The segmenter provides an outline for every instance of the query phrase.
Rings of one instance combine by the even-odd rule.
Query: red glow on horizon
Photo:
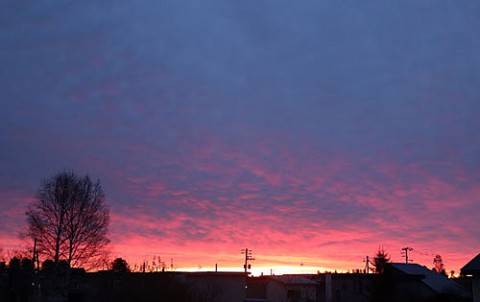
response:
[[[269,274],[271,269],[279,274],[283,271],[348,271],[365,268],[363,260],[367,255],[372,257],[380,246],[384,247],[394,262],[403,262],[400,252],[404,246],[413,246],[412,261],[432,268],[434,255],[441,254],[447,270],[457,271],[479,251],[470,244],[478,239],[470,233],[464,234],[465,226],[477,226],[473,216],[464,218],[461,226],[455,219],[460,208],[475,211],[475,204],[480,188],[473,186],[460,190],[443,179],[415,166],[404,167],[394,164],[373,164],[373,169],[378,175],[357,177],[362,174],[361,167],[355,167],[351,160],[333,160],[328,164],[309,165],[296,174],[278,171],[275,162],[258,167],[261,163],[211,138],[232,160],[232,166],[200,164],[196,167],[201,173],[209,173],[219,178],[180,180],[180,186],[174,186],[165,179],[151,174],[121,178],[125,193],[142,201],[129,204],[117,204],[112,200],[111,222],[111,258],[122,257],[135,266],[159,256],[169,266],[172,258],[176,269],[213,269],[217,263],[220,268],[237,268],[241,272],[243,264],[240,249],[246,247],[253,248],[257,260],[252,264],[255,272]],[[1,205],[7,221],[18,230],[24,225],[24,209],[33,198],[19,192],[2,192],[2,199],[11,201]],[[19,249],[23,246],[17,235],[4,228],[0,232],[1,246],[4,250]],[[195,155],[200,157],[215,151],[210,147]],[[300,165],[295,160],[285,161],[285,167]],[[253,175],[255,181],[247,181],[237,175]]]

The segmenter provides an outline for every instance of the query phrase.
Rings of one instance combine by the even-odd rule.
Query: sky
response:
[[[101,180],[111,211],[111,256],[125,258],[131,265],[159,258],[178,269],[212,270],[217,262],[219,269],[243,270],[243,247],[254,250],[253,272],[277,273],[333,270],[344,271],[364,267],[365,256],[372,257],[382,246],[394,262],[402,262],[401,248],[412,247],[409,259],[432,268],[434,255],[441,254],[447,270],[458,270],[480,252],[480,54],[480,2],[436,0],[412,1],[113,1],[20,1],[3,1],[0,16],[0,246],[4,253],[22,247],[18,234],[26,226],[25,212],[43,181],[64,170]]]

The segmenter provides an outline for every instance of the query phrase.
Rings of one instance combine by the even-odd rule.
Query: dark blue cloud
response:
[[[217,228],[222,229],[232,243],[247,239],[240,233],[243,221],[253,231],[260,226],[271,243],[287,242],[297,229],[308,239],[320,235],[319,228],[351,234],[369,229],[381,239],[392,235],[408,241],[407,233],[418,233],[418,240],[433,239],[440,247],[442,238],[433,234],[436,226],[452,241],[461,229],[469,239],[477,235],[473,229],[453,223],[451,227],[439,225],[438,220],[423,218],[431,212],[457,222],[475,212],[480,178],[479,97],[480,51],[478,4],[442,1],[343,3],[311,1],[296,3],[284,1],[203,2],[151,1],[137,3],[50,1],[36,4],[8,1],[0,13],[0,81],[1,85],[0,136],[0,192],[19,201],[34,193],[41,179],[67,168],[101,178],[119,220],[114,229],[117,233],[128,228],[128,211],[140,206],[139,215],[149,221],[145,236],[173,234],[178,240],[218,240]],[[152,217],[162,216],[174,221],[180,214],[181,218],[172,228],[155,229]],[[461,199],[459,208],[449,209],[456,195]],[[316,246],[338,244],[331,237]],[[3,210],[14,213],[11,202]],[[359,241],[349,236],[340,242]],[[259,234],[254,241],[263,242]],[[0,223],[0,229],[11,227]],[[142,224],[131,229],[142,230]]]

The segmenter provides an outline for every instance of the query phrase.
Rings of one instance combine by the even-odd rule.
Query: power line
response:
[[[418,254],[426,256],[430,256],[434,257],[436,254],[429,251],[422,251],[424,252],[417,250],[419,249],[415,249],[415,251],[414,252]]]

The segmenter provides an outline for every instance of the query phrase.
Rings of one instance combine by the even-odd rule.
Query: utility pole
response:
[[[370,272],[370,264],[372,264],[372,263],[369,259],[369,258],[368,254],[365,258],[364,263],[365,261],[365,271],[368,275]]]
[[[36,253],[37,239],[37,238],[34,238],[34,242],[33,251],[32,261],[33,269],[35,270]]]
[[[36,265],[36,270],[40,270],[39,254],[39,250],[37,248],[37,243],[41,243],[43,241],[40,239],[34,238],[33,254],[32,259],[32,264],[34,271],[35,269],[35,263]]]
[[[408,257],[408,253],[409,251],[413,251],[413,248],[407,246],[407,247],[402,248],[402,257],[405,257],[405,262],[407,265],[409,261]]]
[[[249,269],[251,269],[251,264],[249,264],[249,261],[252,261],[256,259],[253,256],[253,251],[246,248],[241,250],[241,254],[245,254],[244,267],[245,274],[247,274]]]

